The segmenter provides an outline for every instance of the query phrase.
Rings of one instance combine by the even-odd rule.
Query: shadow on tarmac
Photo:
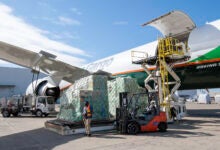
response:
[[[40,128],[34,130],[22,132],[5,136],[1,137],[0,138],[0,150],[47,150],[53,149],[55,147],[69,142],[70,141],[76,140],[85,137],[85,135],[83,134],[64,136],[58,134],[54,132],[52,132],[44,128]],[[91,137],[87,137],[85,138],[90,138],[94,137],[97,138],[114,139],[127,139],[116,135],[118,135],[119,134],[112,132],[95,132],[97,133],[93,133]]]
[[[0,138],[0,149],[3,150],[37,150],[52,149],[57,146],[64,144],[70,141],[78,139],[84,136],[82,135],[66,136],[62,136],[54,132],[52,132],[43,128],[39,128],[34,130],[22,132],[5,136],[1,137]]]
[[[98,138],[113,139],[127,139],[125,137],[121,137],[123,136],[121,135],[115,130],[112,130],[108,131],[99,131],[92,133],[92,137]]]

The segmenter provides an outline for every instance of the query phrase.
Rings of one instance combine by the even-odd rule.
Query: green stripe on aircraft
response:
[[[220,46],[216,47],[216,48],[201,56],[190,61],[190,62],[194,62],[208,60],[219,58],[220,58]]]

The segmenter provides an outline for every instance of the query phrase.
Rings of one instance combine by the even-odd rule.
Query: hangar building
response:
[[[25,94],[26,90],[26,89],[31,82],[32,82],[33,74],[32,74],[30,69],[22,68],[1,67],[0,67],[0,98],[5,97],[9,97],[13,95],[21,95]],[[39,78],[45,77],[45,75],[43,74],[39,74]]]

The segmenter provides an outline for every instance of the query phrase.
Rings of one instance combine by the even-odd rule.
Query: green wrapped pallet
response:
[[[128,99],[131,100],[132,98],[133,102],[136,98],[133,94],[141,93],[145,93],[146,92],[145,88],[140,87],[137,82],[136,79],[128,77],[119,77],[114,80],[108,81],[107,85],[108,87],[108,96],[109,108],[110,118],[115,118],[116,114],[116,108],[119,107],[119,93],[124,92],[128,92]],[[138,105],[140,108],[138,112],[139,113],[145,109],[146,107],[148,98],[147,95],[144,95],[140,96],[139,94],[140,97],[136,105]]]
[[[119,105],[119,93],[124,92],[128,92],[128,99],[133,98],[135,101],[136,97],[131,96],[135,93],[144,93],[145,89],[139,86],[135,79],[127,77],[120,77],[110,81],[107,81],[107,76],[99,75],[92,75],[81,79],[77,81],[70,87],[64,92],[60,99],[61,104],[61,108],[59,113],[57,117],[60,119],[73,122],[78,122],[82,120],[82,115],[81,113],[84,106],[85,101],[89,101],[93,108],[93,120],[104,120],[115,119],[116,115],[116,109]],[[146,95],[142,95],[139,99],[136,104],[140,107],[139,112],[146,108],[147,99]]]
[[[60,119],[73,122],[78,122],[82,120],[82,115],[81,113],[83,109],[85,101],[89,101],[91,105],[93,108],[93,120],[108,120],[109,118],[108,104],[107,89],[107,78],[106,76],[98,75],[92,75],[81,79],[77,81],[69,88],[65,91],[64,90],[63,94],[60,99],[61,104],[61,108],[59,113],[57,117]]]

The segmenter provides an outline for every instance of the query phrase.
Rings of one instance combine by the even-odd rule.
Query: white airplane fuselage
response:
[[[220,87],[220,20],[218,20],[205,24],[204,26],[193,29],[189,35],[188,40],[188,44],[190,56],[190,59],[174,65],[174,69],[181,79],[181,85],[180,89],[188,89],[211,88],[215,88]],[[83,68],[88,70],[94,72],[101,70],[108,72],[115,76],[129,76],[137,79],[139,84],[142,85],[147,75],[141,67],[141,65],[132,64],[132,60],[131,53],[133,51],[137,51],[146,52],[149,57],[156,55],[157,47],[157,40],[144,45],[128,50],[112,56],[96,61],[84,66]],[[155,66],[148,66],[154,70]]]

